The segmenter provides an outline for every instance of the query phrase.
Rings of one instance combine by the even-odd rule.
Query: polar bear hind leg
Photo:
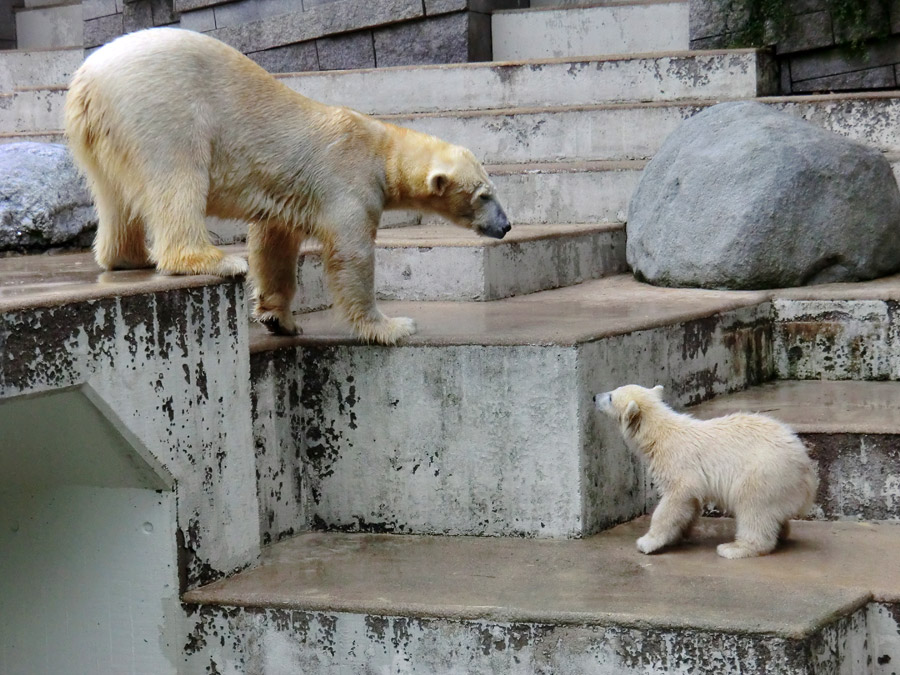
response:
[[[93,246],[96,261],[104,270],[147,268],[152,266],[146,243],[144,223],[140,217],[128,211],[119,197],[113,184],[103,175],[96,171],[90,175],[91,190],[98,216],[98,227]]]
[[[736,513],[737,524],[735,541],[721,544],[717,548],[717,553],[722,557],[729,559],[736,559],[766,555],[770,553],[775,549],[784,526],[785,518],[781,515],[765,513],[761,514]]]

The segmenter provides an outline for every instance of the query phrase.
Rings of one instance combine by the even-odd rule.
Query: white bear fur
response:
[[[717,554],[730,560],[769,554],[789,532],[789,519],[806,515],[814,501],[818,485],[816,465],[795,433],[786,425],[766,415],[738,413],[705,421],[675,412],[663,402],[661,385],[650,389],[635,385],[628,385],[594,397],[597,408],[617,420],[628,446],[647,462],[652,477],[658,486],[661,498],[652,516],[648,533],[637,540],[637,547],[642,553],[649,554],[675,542],[688,533],[699,517],[704,504],[713,503],[736,518],[736,540],[718,545]]]
[[[374,238],[382,210],[404,208],[441,213],[458,225],[501,238],[510,227],[485,170],[467,149],[340,107],[324,105],[297,94],[238,51],[213,38],[187,30],[156,28],[125,35],[106,45],[86,59],[73,78],[65,105],[65,127],[72,154],[87,175],[100,220],[94,247],[97,263],[105,269],[156,266],[161,273],[233,276],[247,273],[248,262],[213,247],[205,223],[206,215],[249,221],[249,269],[255,285],[255,316],[275,332],[290,334],[298,331],[289,306],[295,292],[298,256],[303,239],[312,236],[321,241],[327,277],[337,304],[362,339],[391,345],[416,330],[412,318],[386,318],[376,306],[374,291]]]

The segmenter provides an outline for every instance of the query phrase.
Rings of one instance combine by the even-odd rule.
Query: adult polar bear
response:
[[[65,128],[74,157],[86,173],[100,219],[94,249],[97,264],[106,269],[152,266],[171,274],[243,275],[248,264],[239,257],[226,255],[210,243],[205,215],[248,220],[249,266],[255,289],[255,316],[275,333],[297,333],[289,305],[295,292],[298,253],[302,239],[310,234],[322,242],[326,273],[335,299],[360,338],[389,345],[416,331],[412,318],[386,318],[376,307],[374,292],[374,237],[383,210],[400,208],[435,212],[487,236],[502,238],[510,227],[490,180],[470,151],[430,136],[388,124],[348,109],[320,104],[292,91],[238,51],[210,37],[186,30],[157,28],[122,36],[91,55],[75,73],[65,104]]]

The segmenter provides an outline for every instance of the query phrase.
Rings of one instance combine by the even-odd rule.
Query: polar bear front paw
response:
[[[650,554],[662,548],[663,544],[653,537],[648,534],[639,538],[636,543],[637,549],[644,554]]]
[[[245,276],[249,271],[249,264],[247,260],[239,256],[233,255],[222,257],[222,260],[218,263],[217,268],[213,273],[218,276],[229,277]]]
[[[385,317],[377,321],[367,322],[357,327],[357,334],[363,341],[386,345],[394,345],[401,339],[415,333],[417,329],[415,321],[410,318],[403,317],[389,318]]]
[[[293,318],[290,314],[286,315],[276,315],[273,313],[267,313],[257,317],[257,321],[266,327],[271,334],[282,336],[295,336],[300,334],[301,332]]]

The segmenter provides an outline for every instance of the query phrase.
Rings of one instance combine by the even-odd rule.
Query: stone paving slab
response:
[[[791,539],[771,556],[732,562],[718,557],[714,546],[730,537],[734,526],[730,519],[703,519],[691,540],[652,557],[640,554],[633,543],[649,526],[645,516],[598,535],[571,541],[549,541],[508,538],[436,537],[307,533],[268,548],[259,567],[185,594],[183,601],[189,603],[383,615],[563,624],[567,623],[690,628],[730,633],[768,634],[792,638],[804,637],[872,600],[890,603],[900,601],[900,565],[890,563],[887,552],[900,550],[900,526],[886,524],[793,522]]]
[[[226,282],[218,277],[201,275],[191,276],[163,276],[150,269],[104,272],[96,266],[91,253],[72,253],[74,254],[16,256],[0,259],[0,313],[16,309],[58,306],[116,296],[130,296],[139,294],[216,285]]]

